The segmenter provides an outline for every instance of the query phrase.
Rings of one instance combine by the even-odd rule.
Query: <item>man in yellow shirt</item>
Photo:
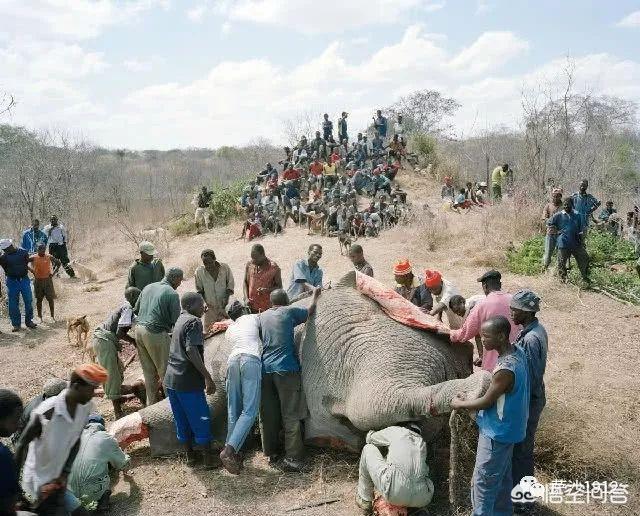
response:
[[[496,167],[493,171],[491,176],[493,200],[496,201],[500,201],[502,198],[502,188],[503,180],[508,174],[509,169],[509,165],[505,163],[505,164]]]
[[[330,162],[325,162],[323,167],[324,185],[325,188],[332,188],[335,183],[336,183],[337,179],[337,167],[335,163],[328,161]]]

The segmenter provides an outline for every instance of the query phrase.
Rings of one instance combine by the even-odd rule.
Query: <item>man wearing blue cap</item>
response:
[[[534,446],[534,439],[541,413],[546,402],[544,380],[544,374],[546,366],[548,343],[547,332],[537,319],[536,314],[539,310],[540,298],[532,290],[523,289],[513,295],[510,305],[512,318],[515,324],[522,325],[522,330],[517,337],[514,345],[523,350],[527,358],[530,386],[529,420],[527,424],[525,440],[514,445],[512,461],[512,470],[513,486],[518,485],[524,476],[533,476],[534,470],[533,456]]]

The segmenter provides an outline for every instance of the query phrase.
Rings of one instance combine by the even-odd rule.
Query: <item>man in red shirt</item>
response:
[[[309,167],[309,171],[315,176],[317,177],[321,177],[323,173],[324,167],[323,163],[320,161],[318,157],[316,157]]]
[[[282,177],[283,181],[296,180],[300,179],[301,175],[300,171],[297,169],[295,169],[293,163],[290,163],[288,167],[284,171],[282,175]]]
[[[282,288],[281,270],[277,264],[266,257],[264,247],[259,244],[254,244],[251,250],[251,261],[248,262],[245,269],[244,288],[244,296],[252,313],[258,313],[263,312],[271,307],[270,295],[272,291]]]

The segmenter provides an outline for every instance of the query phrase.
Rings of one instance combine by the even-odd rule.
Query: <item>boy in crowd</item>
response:
[[[61,262],[46,252],[46,243],[39,243],[37,249],[37,254],[33,255],[30,270],[34,277],[34,289],[36,300],[37,313],[41,323],[43,319],[42,308],[43,298],[47,300],[49,307],[51,319],[55,321],[55,299],[56,297],[53,282],[53,274],[54,266],[58,267],[61,266]]]

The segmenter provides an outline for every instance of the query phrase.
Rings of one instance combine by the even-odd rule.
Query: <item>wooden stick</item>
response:
[[[326,498],[310,502],[290,508],[290,509],[285,510],[285,513],[288,513],[310,508],[331,504],[336,502],[341,501],[341,498],[337,497],[335,498]]]

